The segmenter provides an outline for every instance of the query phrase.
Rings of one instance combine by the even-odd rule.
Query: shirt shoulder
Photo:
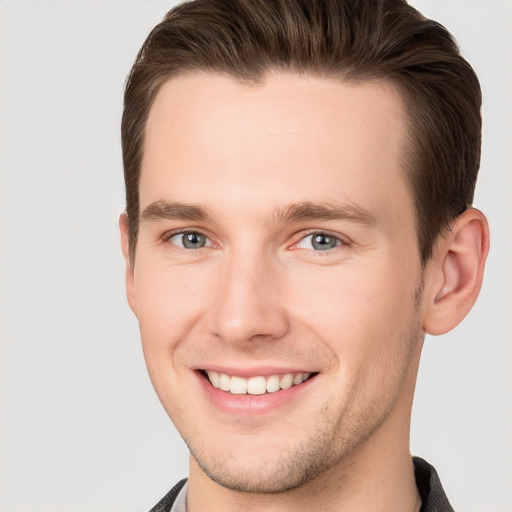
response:
[[[176,484],[151,510],[148,512],[171,512],[174,503],[177,497],[187,481],[187,479],[183,479]]]
[[[449,501],[444,491],[437,472],[434,467],[424,460],[418,457],[413,457],[415,472],[416,484],[423,503],[419,512],[455,512]]]

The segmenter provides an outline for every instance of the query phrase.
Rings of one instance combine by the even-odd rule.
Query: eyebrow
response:
[[[293,204],[285,208],[277,208],[275,212],[275,216],[278,222],[324,221],[335,220],[346,220],[370,226],[377,224],[377,219],[374,213],[353,203],[343,203],[339,202],[325,203],[302,202]]]
[[[177,202],[170,202],[163,200],[158,200],[148,205],[142,212],[140,216],[140,222],[145,222],[161,220],[179,220],[202,221],[206,221],[210,219],[210,215],[206,208],[196,205],[188,204]]]
[[[282,207],[276,207],[271,219],[278,223],[294,223],[308,221],[346,220],[370,226],[376,225],[377,221],[375,214],[353,203],[332,202],[328,203],[301,202]],[[140,215],[140,222],[148,222],[162,220],[175,220],[208,221],[212,218],[208,209],[198,205],[189,204],[178,202],[169,202],[165,200],[158,200],[147,206]]]

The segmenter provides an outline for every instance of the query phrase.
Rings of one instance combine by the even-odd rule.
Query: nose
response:
[[[234,255],[226,262],[219,276],[219,287],[215,303],[210,312],[210,329],[213,334],[221,338],[228,343],[239,343],[280,339],[289,330],[289,322],[285,305],[282,299],[281,286],[283,279],[282,273],[286,269],[280,269],[278,264],[270,262],[262,256],[245,254],[238,257]]]

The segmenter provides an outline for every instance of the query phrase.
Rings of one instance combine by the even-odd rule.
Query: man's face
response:
[[[128,297],[139,322],[147,366],[159,398],[191,450],[194,460],[216,481],[232,489],[273,492],[297,486],[356,454],[388,449],[406,433],[421,342],[421,268],[414,225],[413,202],[402,170],[405,119],[399,94],[390,84],[371,82],[357,85],[285,74],[269,75],[262,86],[248,86],[214,74],[191,74],[169,80],[158,93],[147,124],[140,188],[141,223],[134,267],[128,271]]]

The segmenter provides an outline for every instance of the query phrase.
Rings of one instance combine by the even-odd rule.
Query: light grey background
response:
[[[169,1],[4,0],[0,2],[0,328],[0,508],[1,512],[140,511],[150,508],[187,470],[187,451],[156,399],[145,371],[137,325],[126,303],[116,221],[124,205],[119,130],[124,79],[145,35],[173,3]],[[491,224],[492,244],[484,286],[478,304],[460,327],[448,335],[426,340],[413,415],[412,451],[433,462],[456,509],[467,512],[503,512],[512,511],[512,178],[511,136],[512,130],[512,3],[507,0],[417,0],[413,4],[451,29],[480,77],[484,92],[484,133],[481,175],[475,204],[487,213]]]

